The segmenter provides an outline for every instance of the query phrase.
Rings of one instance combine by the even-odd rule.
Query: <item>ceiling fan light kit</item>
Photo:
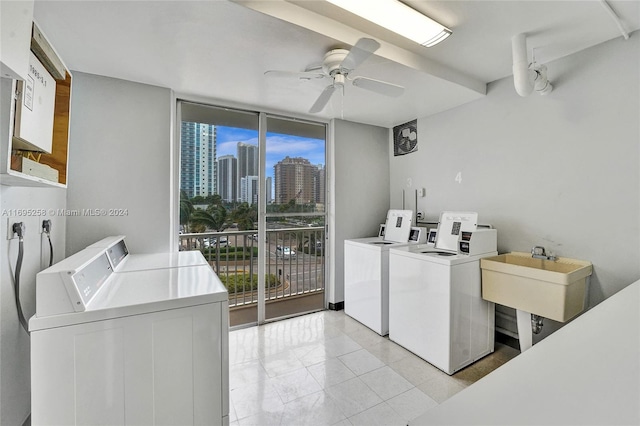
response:
[[[397,0],[326,0],[330,3],[400,35],[426,47],[431,47],[441,42],[452,34],[451,30],[403,3]]]

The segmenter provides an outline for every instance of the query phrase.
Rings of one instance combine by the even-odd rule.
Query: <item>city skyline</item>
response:
[[[325,165],[325,140],[317,139],[267,132],[267,139],[266,168],[266,177],[274,177],[274,166],[286,156],[295,157],[302,157],[308,159],[313,165]],[[230,155],[237,156],[237,143],[240,142],[258,146],[258,132],[255,130],[236,128],[223,126],[216,126],[217,132],[217,139],[216,141],[218,157],[226,155]]]
[[[258,132],[254,130],[198,123],[183,122],[181,132],[181,188],[190,196],[218,193],[225,202],[254,200],[253,189],[257,183],[258,165]],[[283,180],[282,168],[294,160],[308,165],[300,170],[310,167],[315,171],[300,182],[296,177],[294,186],[305,186],[297,188],[295,196],[289,193],[292,189],[286,185],[280,189],[281,196],[324,203],[324,199],[319,199],[315,194],[323,190],[317,185],[322,185],[318,180],[318,176],[324,176],[325,160],[325,140],[320,139],[267,132],[266,177],[269,193],[267,197],[268,203],[273,201],[277,175]],[[291,177],[284,180],[290,181]],[[280,172],[275,170],[279,167]]]

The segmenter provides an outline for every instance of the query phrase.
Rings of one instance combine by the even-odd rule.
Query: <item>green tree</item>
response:
[[[213,205],[217,205],[222,206],[222,199],[220,195],[218,194],[211,194],[204,198],[204,202],[210,206]]]
[[[200,195],[197,195],[191,198],[191,203],[195,205],[202,204],[203,204],[206,202],[204,197]]]
[[[280,212],[284,213],[285,212],[290,212],[295,211],[296,207],[296,201],[295,199],[291,199],[288,203],[285,204],[281,204],[279,208]]]
[[[251,230],[255,229],[255,223],[257,220],[257,205],[250,206],[245,202],[239,205],[236,209],[231,212],[231,217],[234,222],[238,224],[238,229],[242,231],[245,230]]]
[[[194,210],[193,204],[189,199],[187,195],[184,191],[180,191],[180,225],[184,226],[186,231],[186,227],[190,220],[190,217]]]
[[[214,229],[221,231],[224,229],[226,220],[228,215],[226,209],[223,205],[219,204],[211,204],[207,207],[206,212],[209,213],[213,217],[217,226]]]
[[[217,231],[222,230],[226,216],[226,210],[223,208],[218,209],[224,211],[224,215],[222,215],[220,211],[217,210],[212,214],[207,211],[201,209],[197,209],[192,212],[190,222],[195,225],[199,225],[209,229],[212,229]]]

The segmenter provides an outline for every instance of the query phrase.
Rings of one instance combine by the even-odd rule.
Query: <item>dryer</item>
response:
[[[494,304],[483,300],[481,296],[481,272],[479,264],[481,258],[496,255],[496,229],[481,229],[473,231],[464,231],[466,239],[464,247],[469,254],[448,250],[442,250],[426,245],[394,248],[389,251],[389,338],[450,375],[494,351],[494,331],[495,325]],[[473,237],[483,233],[484,237]],[[482,242],[475,245],[474,241]],[[469,244],[474,244],[470,249]]]
[[[383,236],[346,240],[344,244],[344,307],[345,313],[381,335],[387,335],[389,331],[389,319],[388,302],[389,292],[388,281],[389,249],[396,247],[401,247],[426,241],[426,229],[411,227],[412,210],[389,210]]]
[[[32,425],[79,424],[229,424],[228,345],[228,295],[226,289],[207,264],[115,272],[106,248],[90,247],[39,273],[36,278],[36,315],[30,319],[31,343]]]

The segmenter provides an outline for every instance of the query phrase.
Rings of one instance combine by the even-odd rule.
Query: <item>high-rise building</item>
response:
[[[258,183],[259,181],[258,176],[247,176],[241,178],[241,202],[246,202],[250,205],[258,203]]]
[[[217,183],[218,193],[221,197],[222,201],[229,203],[238,201],[237,160],[233,155],[226,155],[219,158],[217,162]]]
[[[214,125],[208,124],[182,121],[181,126],[181,156],[180,189],[186,193],[189,198],[199,195],[206,196],[217,193],[216,180],[216,129]]]
[[[249,176],[259,176],[259,153],[258,146],[241,142],[237,142],[238,175],[238,185],[240,185],[242,178]],[[237,194],[241,193],[240,186]]]
[[[318,169],[306,159],[298,157],[293,158],[287,157],[274,165],[275,193],[275,202],[278,204],[284,204],[289,203],[292,199],[297,204],[306,204],[315,202],[314,192],[314,170]]]
[[[238,158],[238,195],[240,195],[240,201],[252,204],[249,200],[242,198],[242,179],[251,176],[258,176],[259,170],[258,162],[260,158],[258,155],[258,145],[253,145],[239,141],[237,146]]]

